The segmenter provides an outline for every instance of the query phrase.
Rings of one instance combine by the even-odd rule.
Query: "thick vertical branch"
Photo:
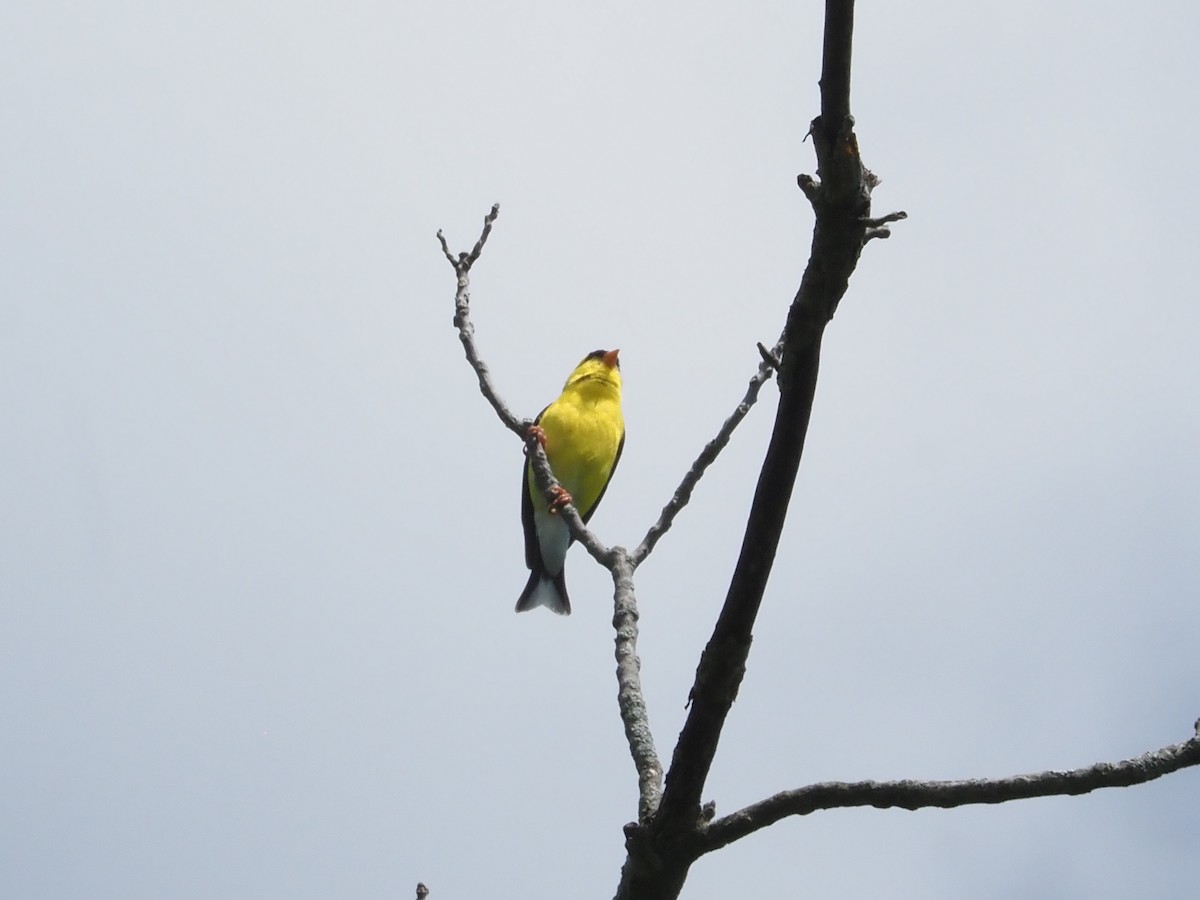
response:
[[[674,751],[659,809],[651,822],[626,827],[628,855],[617,898],[676,898],[697,855],[695,838],[703,827],[702,793],[727,716],[740,687],[752,638],[752,631],[778,547],[806,437],[816,387],[822,335],[845,291],[868,234],[872,176],[862,167],[849,109],[853,0],[827,0],[821,83],[821,115],[811,124],[820,181],[802,175],[798,182],[814,208],[816,218],[809,260],[797,294],[789,310],[781,348],[779,374],[780,398],[774,428],[756,489],[740,553],[722,611],[700,661],[690,696],[690,709]]]
[[[830,0],[826,5],[821,82],[821,118],[831,121],[842,119],[850,115],[851,58],[854,9],[853,0]]]
[[[844,292],[863,245],[865,217],[869,211],[869,196],[848,115],[829,123],[823,113],[811,126],[823,182],[812,190],[816,217],[810,260],[788,316],[781,361],[779,406],[771,439],[756,490],[740,554],[722,612],[700,662],[691,696],[691,709],[675,749],[661,808],[665,828],[683,828],[698,817],[702,792],[726,716],[736,696],[743,675],[755,621],[778,546],[805,441],[818,376],[821,337]],[[823,110],[848,110],[852,3],[830,2],[826,28],[826,53],[821,88]]]
[[[675,749],[661,807],[665,826],[672,816],[677,829],[698,821],[702,790],[714,757],[724,720],[738,692],[751,642],[751,632],[771,570],[785,520],[810,417],[819,366],[820,332],[812,339],[785,354],[780,379],[780,399],[775,426],[760,475],[740,553],[722,611],[700,662],[690,698],[691,708]]]

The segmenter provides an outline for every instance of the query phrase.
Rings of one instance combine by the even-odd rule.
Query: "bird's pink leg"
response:
[[[549,505],[548,510],[551,515],[555,515],[565,506],[572,503],[573,499],[568,491],[560,485],[556,484],[551,488],[554,498]]]

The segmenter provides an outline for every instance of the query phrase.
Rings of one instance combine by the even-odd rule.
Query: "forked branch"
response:
[[[444,255],[456,272],[455,316],[453,320],[467,359],[477,376],[480,390],[505,426],[525,441],[527,453],[531,456],[537,485],[549,502],[557,497],[555,489],[558,485],[543,449],[530,433],[533,420],[516,417],[499,396],[492,381],[489,368],[480,356],[474,338],[474,326],[470,317],[470,270],[481,255],[499,213],[499,204],[494,204],[485,218],[481,233],[471,251],[463,251],[456,255],[451,252],[442,231],[438,229],[437,236]],[[596,560],[611,570],[610,557],[612,551],[587,529],[573,504],[567,504],[559,509],[572,534]]]
[[[690,708],[673,753],[660,808],[651,820],[626,827],[627,856],[617,893],[618,900],[664,900],[678,896],[696,854],[693,844],[708,828],[701,798],[724,724],[740,686],[751,644],[753,628],[778,546],[803,449],[815,393],[823,333],[846,289],[868,235],[871,190],[878,182],[862,164],[850,114],[849,97],[853,0],[827,0],[821,88],[821,114],[811,125],[820,178],[801,177],[800,184],[813,207],[816,218],[808,264],[787,318],[782,341],[762,360],[766,371],[778,370],[780,394],[774,429],[756,488],[741,549],[721,613],[700,660],[689,699]],[[651,546],[659,533],[653,529],[642,546]],[[669,505],[662,518],[669,527],[672,509]]]
[[[637,656],[638,614],[633,582],[634,565],[623,547],[606,547],[584,524],[573,504],[566,504],[558,509],[575,539],[612,575],[614,582],[614,625],[619,707],[639,783],[639,817],[646,818],[657,808],[662,789],[663,773],[650,730],[640,679],[640,662]],[[543,448],[531,429],[532,420],[517,418],[499,398],[488,369],[477,351],[470,314],[470,270],[480,257],[499,212],[499,206],[495,204],[487,215],[479,238],[470,252],[452,253],[442,232],[436,233],[443,253],[456,272],[455,323],[468,361],[476,373],[481,391],[505,426],[523,438],[537,484],[548,502],[557,497],[557,482]]]
[[[780,345],[776,345],[775,351],[768,351],[759,343],[764,358],[751,380],[742,400],[722,425],[715,437],[707,443],[675,491],[671,499],[661,512],[659,518],[649,530],[639,545],[630,555],[631,562],[636,567],[644,561],[664,534],[670,529],[676,517],[688,503],[694,490],[707,469],[715,460],[728,443],[733,433],[756,402],[761,388],[778,366],[778,361],[774,356]]]

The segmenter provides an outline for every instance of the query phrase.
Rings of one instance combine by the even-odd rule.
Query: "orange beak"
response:
[[[619,349],[615,349],[606,352],[602,357],[602,361],[610,368],[619,368],[619,363],[618,359]]]

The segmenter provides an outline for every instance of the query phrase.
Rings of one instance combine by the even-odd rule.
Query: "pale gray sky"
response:
[[[743,394],[761,342],[775,339],[807,256],[812,216],[793,179],[814,166],[806,123],[816,114],[822,4],[342,3],[79,4],[17,1],[0,10],[0,875],[12,898],[397,898],[425,880],[434,899],[611,897],[623,855],[621,825],[636,816],[636,783],[616,711],[608,578],[577,548],[569,563],[574,616],[511,612],[525,579],[518,511],[521,449],[480,398],[451,325],[453,281],[433,232],[466,249],[492,201],[503,211],[472,285],[479,344],[508,403],[532,416],[587,350],[621,347],[629,441],[594,528],[607,543],[636,544],[696,453]],[[1200,12],[1194,3],[859,3],[852,104],[866,161],[882,178],[875,210],[908,210],[892,241],[870,244],[830,331],[806,459],[751,658],[706,794],[723,814],[778,790],[824,779],[993,776],[1121,758],[1186,738],[1200,710],[1199,310],[1194,282]],[[785,822],[697,863],[684,897],[1179,898],[1195,890],[1200,772],[1189,771],[1137,789],[946,812],[838,811]],[[772,386],[640,576],[643,676],[660,751],[669,757],[697,659],[727,585],[777,396]]]

